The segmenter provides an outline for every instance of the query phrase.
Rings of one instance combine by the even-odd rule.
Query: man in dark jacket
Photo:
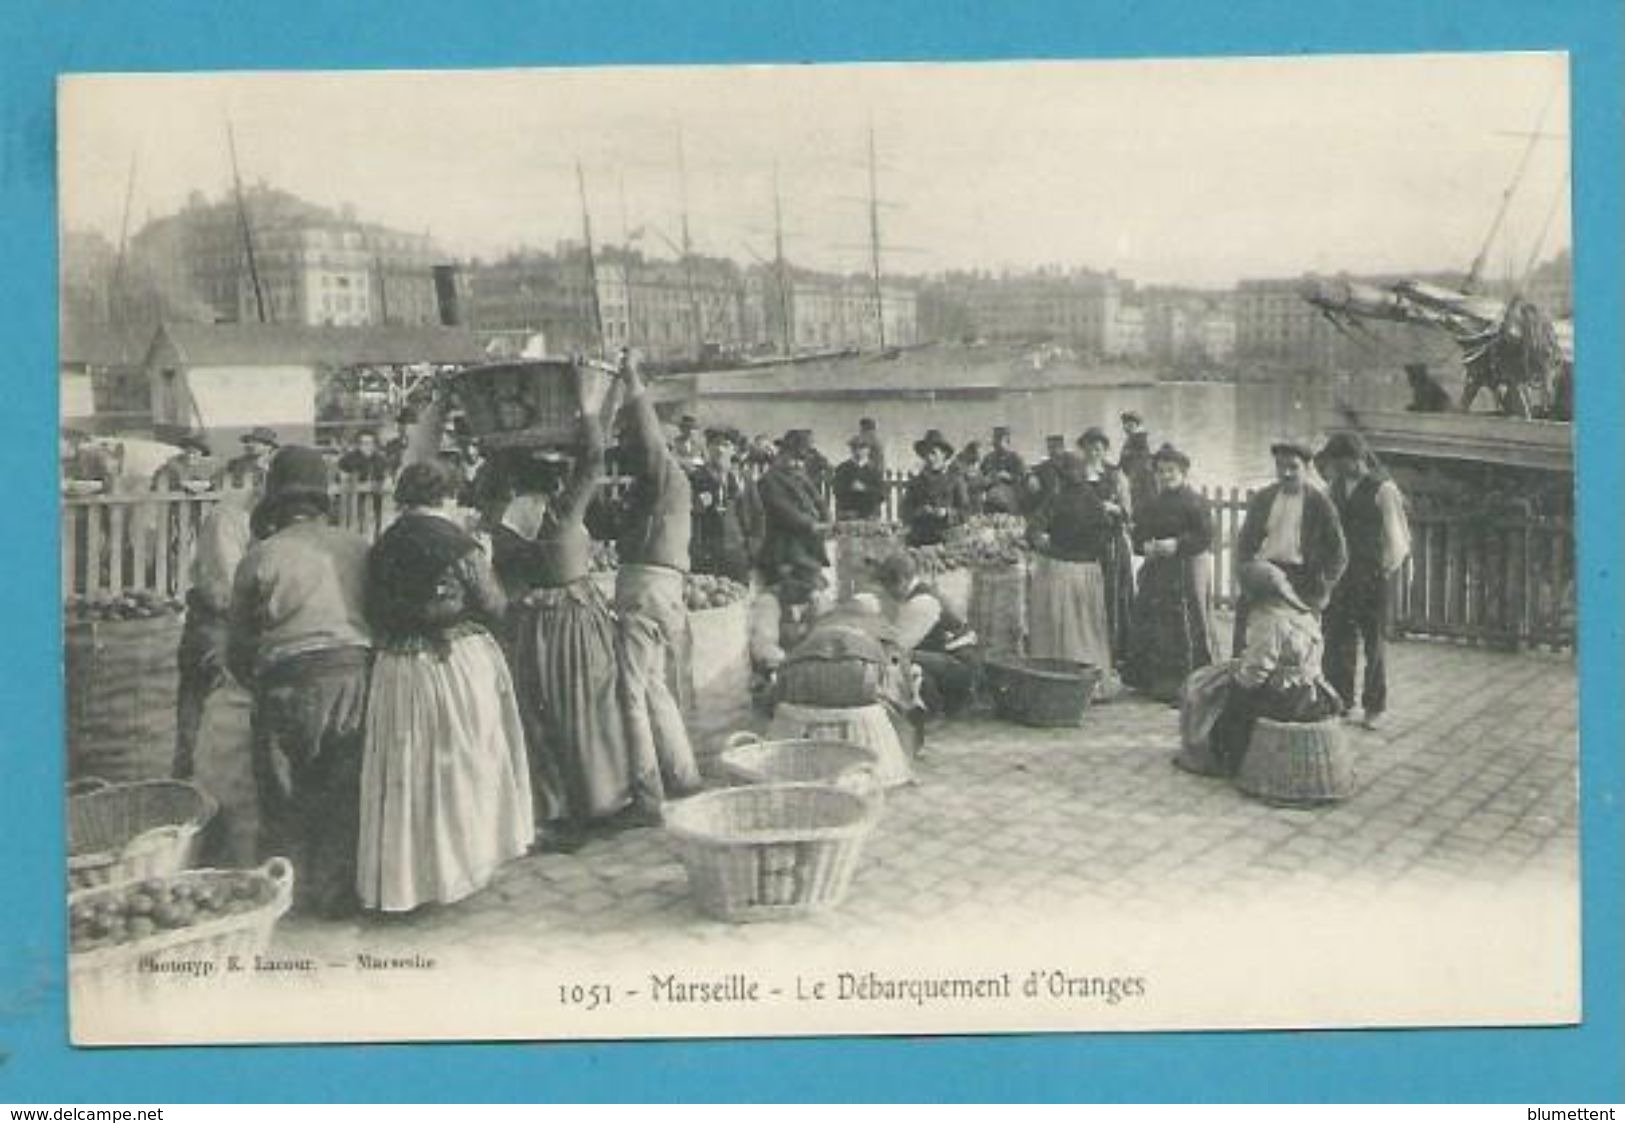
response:
[[[241,455],[230,460],[225,466],[218,482],[219,486],[236,489],[257,487],[263,484],[273,455],[279,447],[278,435],[269,428],[261,426],[253,429],[240,438],[245,450]]]
[[[827,504],[804,468],[811,445],[805,430],[788,432],[781,442],[778,459],[758,483],[758,491],[765,513],[766,537],[760,560],[761,571],[768,582],[776,581],[787,572],[812,573],[827,567],[829,563],[824,537],[830,526]]]
[[[691,552],[694,572],[724,576],[748,585],[752,565],[763,536],[763,516],[756,486],[733,462],[740,439],[730,430],[712,428],[705,431],[707,459],[691,476],[694,505],[694,536]]]
[[[980,472],[986,488],[983,498],[983,510],[990,514],[997,513],[1015,514],[1021,511],[1021,487],[1026,474],[1026,467],[1022,457],[1010,447],[1010,429],[1005,426],[996,426],[992,433],[993,448],[982,461]]]
[[[1118,466],[1128,482],[1133,509],[1138,510],[1148,506],[1157,489],[1152,449],[1141,415],[1134,411],[1125,411],[1119,416],[1124,436]]]
[[[357,432],[353,448],[339,458],[337,467],[342,474],[362,483],[380,483],[390,479],[393,475],[390,457],[379,448],[377,433],[368,427]]]
[[[872,520],[880,517],[886,496],[886,486],[883,474],[873,459],[871,446],[857,435],[849,440],[851,457],[836,468],[833,487],[837,517],[843,520]]]
[[[913,447],[923,463],[922,469],[909,480],[903,494],[900,515],[907,528],[907,543],[912,546],[939,544],[944,541],[948,530],[964,522],[971,507],[964,479],[957,473],[949,470],[948,463],[955,451],[938,430],[932,429]]]
[[[1403,498],[1396,485],[1375,463],[1363,440],[1357,434],[1339,433],[1332,436],[1322,454],[1330,469],[1332,497],[1337,507],[1348,546],[1349,566],[1334,590],[1324,616],[1325,674],[1349,711],[1358,702],[1364,711],[1362,724],[1369,729],[1378,728],[1387,709],[1388,697],[1385,664],[1385,642],[1391,577],[1409,554],[1410,542]],[[1365,650],[1366,665],[1359,695],[1355,692],[1356,669],[1361,645]]]
[[[1032,466],[1025,479],[1026,494],[1024,500],[1025,512],[1029,514],[1042,510],[1059,488],[1061,461],[1067,454],[1065,436],[1051,434],[1046,439],[1046,459]]]
[[[1348,550],[1337,509],[1329,497],[1305,479],[1313,454],[1304,442],[1286,440],[1271,445],[1278,481],[1258,492],[1249,500],[1236,548],[1236,565],[1258,560],[1271,562],[1285,572],[1294,590],[1310,609],[1318,614],[1325,610],[1332,592],[1348,564]],[[1246,598],[1238,602],[1234,652],[1239,655],[1245,646]]]

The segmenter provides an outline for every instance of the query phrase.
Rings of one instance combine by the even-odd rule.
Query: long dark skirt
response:
[[[1140,587],[1134,610],[1135,635],[1124,677],[1126,683],[1159,699],[1172,702],[1179,697],[1181,686],[1192,672],[1214,662],[1219,648],[1212,626],[1211,608],[1212,556],[1206,553],[1192,557],[1154,558],[1146,560],[1139,575]]]
[[[603,596],[589,580],[532,593],[521,610],[515,642],[516,690],[529,748],[538,823],[580,825],[619,812],[633,801],[633,766],[617,689],[616,623]]]
[[[1233,688],[1213,727],[1209,741],[1209,752],[1224,775],[1235,775],[1247,750],[1254,725],[1259,718],[1288,723],[1314,723],[1342,712],[1342,705],[1330,685],[1322,681],[1313,684],[1299,683],[1286,687],[1269,684],[1253,689]]]
[[[1110,536],[1100,561],[1105,590],[1108,631],[1113,666],[1121,669],[1132,653],[1137,609],[1132,547],[1125,532],[1120,530]]]
[[[348,648],[296,656],[261,676],[255,687],[252,758],[261,816],[260,857],[285,856],[294,863],[296,905],[327,916],[345,915],[356,907],[355,875],[359,829],[359,794],[364,745],[370,654],[366,649]]]

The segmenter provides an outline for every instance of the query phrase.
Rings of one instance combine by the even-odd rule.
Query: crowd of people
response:
[[[803,428],[774,441],[682,417],[674,433],[662,427],[635,361],[624,358],[603,416],[582,415],[573,448],[458,454],[442,403],[403,417],[387,445],[366,432],[339,458],[254,429],[224,471],[232,486],[201,529],[182,638],[177,775],[197,765],[199,718],[212,692],[235,682],[252,698],[250,751],[261,849],[294,858],[304,906],[331,916],[359,908],[393,914],[464,898],[529,848],[574,850],[600,832],[659,823],[665,803],[702,787],[690,734],[692,642],[684,596],[687,573],[711,573],[754,586],[747,622],[753,700],[764,711],[860,689],[919,753],[930,716],[955,717],[978,699],[982,657],[978,636],[901,548],[872,560],[870,592],[834,598],[827,542],[837,519],[875,520],[891,510],[884,446],[872,420],[860,422],[844,462],[832,466]],[[1375,726],[1387,707],[1383,636],[1388,578],[1408,552],[1402,496],[1356,437],[1335,436],[1318,457],[1332,483],[1319,482],[1311,449],[1293,441],[1272,446],[1277,482],[1252,497],[1237,546],[1242,595],[1228,659],[1212,619],[1213,524],[1208,502],[1189,486],[1190,458],[1171,443],[1152,449],[1140,416],[1125,413],[1119,456],[1103,428],[1048,439],[1044,459],[1028,466],[1001,425],[986,452],[965,453],[933,428],[913,444],[919,463],[896,502],[906,546],[936,545],[975,513],[1018,515],[1032,554],[1026,655],[1100,667],[1110,692],[1130,688],[1182,708],[1183,767],[1216,775],[1234,771],[1256,717],[1309,721],[1360,707]],[[398,515],[372,545],[330,520],[334,471],[393,488]],[[166,486],[220,486],[189,468],[208,452],[188,443],[163,470]],[[610,536],[619,557],[611,596],[592,580],[594,541]],[[828,666],[860,665],[866,674],[832,687]],[[1357,697],[1354,679],[1361,645],[1367,662]],[[618,476],[627,487],[612,499],[603,483]]]

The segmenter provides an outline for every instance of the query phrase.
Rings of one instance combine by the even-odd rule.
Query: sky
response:
[[[59,87],[61,220],[67,229],[96,228],[117,242],[133,162],[131,227],[179,208],[193,189],[217,198],[232,182],[224,122],[232,121],[244,181],[263,181],[325,205],[353,204],[364,219],[430,234],[452,256],[484,256],[581,237],[580,164],[596,238],[670,257],[680,238],[685,189],[694,249],[746,261],[773,256],[775,166],[783,206],[786,256],[798,266],[855,270],[868,268],[868,134],[874,128],[883,265],[888,272],[1077,266],[1114,271],[1139,283],[1224,287],[1247,277],[1465,269],[1479,251],[1525,155],[1528,164],[1488,258],[1487,274],[1505,277],[1570,245],[1567,57],[1560,54],[1461,54],[1176,61],[551,69],[547,70],[72,76]]]

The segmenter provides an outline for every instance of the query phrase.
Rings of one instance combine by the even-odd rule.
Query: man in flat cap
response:
[[[1155,469],[1149,435],[1145,429],[1142,417],[1138,412],[1131,410],[1122,413],[1120,419],[1123,435],[1123,441],[1119,457],[1119,467],[1128,481],[1134,510],[1146,509],[1157,490]]]
[[[992,433],[993,448],[982,461],[980,472],[984,482],[983,510],[988,513],[1017,514],[1021,508],[1021,485],[1027,471],[1023,459],[1010,445],[1011,432],[1007,426],[995,426]]]
[[[244,449],[243,453],[227,462],[217,482],[219,486],[235,489],[254,488],[263,486],[272,456],[279,448],[279,438],[274,430],[261,425],[242,435],[240,439]]]
[[[1300,598],[1317,615],[1325,610],[1332,592],[1348,563],[1347,545],[1336,507],[1327,495],[1307,481],[1313,457],[1308,444],[1290,439],[1276,441],[1271,447],[1277,482],[1262,489],[1249,500],[1236,548],[1237,566],[1256,560],[1272,562],[1285,573]],[[1244,595],[1238,604],[1234,650],[1238,655],[1244,647],[1247,605]]]
[[[1365,646],[1365,670],[1358,702],[1363,710],[1363,726],[1377,730],[1388,707],[1385,667],[1385,637],[1391,577],[1409,554],[1410,542],[1403,497],[1397,486],[1378,465],[1357,433],[1336,433],[1328,442],[1321,455],[1331,474],[1331,495],[1339,514],[1348,547],[1349,563],[1325,610],[1326,675],[1350,712],[1356,703],[1355,680],[1360,646]]]
[[[705,431],[707,459],[691,476],[694,509],[694,529],[691,553],[694,572],[724,576],[748,585],[752,564],[763,538],[763,515],[755,484],[733,462],[742,440],[732,430],[712,427]]]

